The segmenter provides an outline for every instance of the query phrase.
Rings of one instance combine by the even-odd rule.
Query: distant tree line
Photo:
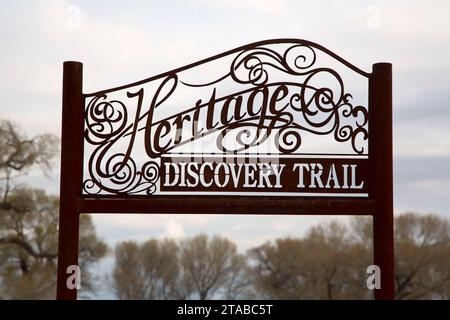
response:
[[[366,283],[367,277],[366,268],[372,264],[372,218],[354,217],[349,226],[342,223],[332,222],[311,228],[304,237],[277,239],[248,250],[245,255],[239,254],[234,242],[222,237],[209,237],[203,234],[179,241],[169,239],[159,240],[153,239],[140,244],[132,241],[120,242],[115,249],[115,264],[112,276],[112,282],[117,298],[122,299],[373,299],[373,291],[368,289]],[[396,282],[396,299],[450,299],[450,221],[431,214],[405,213],[395,218]]]

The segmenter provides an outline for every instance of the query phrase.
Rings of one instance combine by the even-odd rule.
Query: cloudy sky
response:
[[[412,210],[437,213],[450,218],[450,107],[446,97],[450,91],[450,25],[448,17],[450,2],[444,1],[396,1],[364,1],[232,0],[132,1],[52,1],[0,0],[0,92],[1,96],[0,117],[15,121],[29,135],[47,132],[59,135],[61,128],[61,81],[63,60],[76,60],[84,63],[84,91],[91,92],[132,82],[190,63],[247,43],[274,38],[298,38],[310,40],[325,46],[369,73],[374,62],[387,61],[393,63],[394,89],[395,208],[397,213]],[[95,217],[99,233],[111,244],[124,239],[143,239],[166,236],[181,237],[204,232],[229,236],[243,249],[277,236],[301,234],[308,226],[330,218],[322,217],[197,216],[193,215],[112,216]],[[35,187],[43,187],[53,194],[59,191],[57,167],[49,178],[35,170],[24,181]]]

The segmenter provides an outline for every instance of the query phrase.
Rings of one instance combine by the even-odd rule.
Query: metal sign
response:
[[[76,290],[69,290],[65,283],[67,266],[76,264],[78,252],[78,217],[80,213],[198,213],[247,214],[325,214],[373,215],[374,220],[374,261],[382,269],[381,288],[376,291],[376,298],[393,299],[392,156],[392,126],[391,65],[387,63],[374,64],[372,73],[366,73],[325,48],[309,41],[294,39],[278,39],[253,43],[135,83],[88,94],[82,92],[82,64],[78,62],[64,62],[61,196],[58,278],[58,298],[76,298]]]

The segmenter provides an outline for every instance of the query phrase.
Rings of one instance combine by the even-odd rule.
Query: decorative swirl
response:
[[[316,61],[316,53],[314,49],[310,46],[302,44],[297,44],[299,45],[294,45],[288,48],[284,53],[283,58],[287,67],[289,73],[293,73],[295,72],[299,73],[313,66]]]
[[[93,195],[101,193],[102,189],[101,186],[97,185],[97,183],[92,179],[88,179],[83,182],[83,190],[85,194],[88,194]]]
[[[142,167],[141,171],[143,179],[145,180],[144,185],[145,190],[147,195],[150,195],[156,192],[156,182],[158,181],[159,177],[159,164],[154,161],[147,161]]]
[[[105,101],[107,95],[102,95],[100,96],[96,96],[89,101],[85,112],[86,126],[85,133],[85,137],[88,142],[92,144],[100,144],[105,141],[109,140],[116,135],[122,132],[127,122],[127,109],[124,103],[117,100],[109,101]]]
[[[276,135],[275,142],[276,146],[280,152],[285,153],[291,153],[297,150],[301,145],[302,141],[300,132],[294,128],[290,127],[286,127],[279,130]]]

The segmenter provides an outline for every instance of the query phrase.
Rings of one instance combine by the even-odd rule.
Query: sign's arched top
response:
[[[95,93],[86,94],[86,96],[92,96],[129,88],[132,87],[141,85],[147,82],[163,78],[171,74],[175,74],[222,58],[224,57],[242,53],[259,48],[264,48],[271,45],[276,45],[283,44],[293,46],[298,46],[311,49],[315,56],[317,51],[323,52],[355,72],[365,77],[369,77],[370,74],[359,68],[325,47],[321,45],[308,40],[291,38],[283,38],[279,39],[272,39],[260,41],[238,47],[210,57],[160,74],[135,82],[129,84],[116,87],[95,92]],[[282,60],[282,56],[277,56]]]

